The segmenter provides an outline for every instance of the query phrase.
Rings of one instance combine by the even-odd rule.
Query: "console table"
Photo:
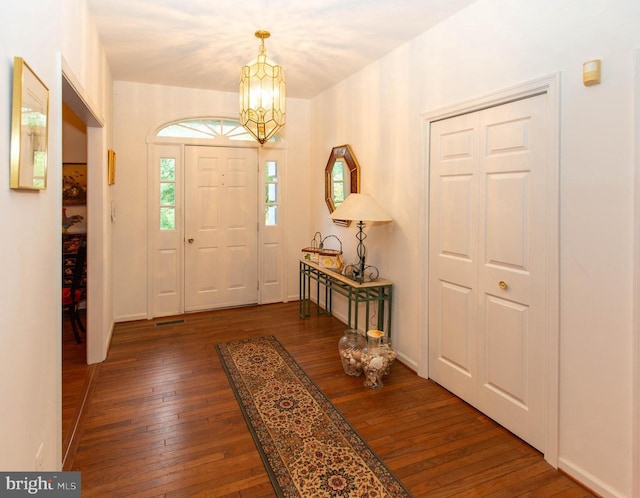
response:
[[[386,335],[391,336],[392,288],[392,281],[381,279],[360,283],[334,271],[307,260],[300,260],[300,318],[305,318],[310,315],[311,305],[311,281],[317,281],[316,298],[318,315],[324,312],[331,314],[332,310],[333,291],[346,297],[348,301],[348,328],[358,329],[359,303],[365,303],[366,328],[369,328],[370,307],[373,302],[378,305],[377,328],[386,332]],[[323,288],[325,309],[321,309],[321,288]],[[385,316],[387,324],[385,328]]]

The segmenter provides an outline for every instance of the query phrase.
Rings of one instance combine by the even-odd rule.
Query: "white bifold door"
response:
[[[429,377],[495,420],[539,450],[544,451],[546,411],[545,325],[547,309],[545,292],[546,266],[546,208],[547,140],[546,93],[491,108],[431,123],[429,229]]]

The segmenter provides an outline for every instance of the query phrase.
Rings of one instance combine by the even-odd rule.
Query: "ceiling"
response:
[[[271,37],[265,41],[267,55],[285,69],[287,84],[287,97],[309,99],[320,93],[470,4],[476,0],[87,0],[115,80],[233,92],[237,92],[240,67],[257,56],[260,42],[254,35],[255,31],[265,29],[271,32]]]

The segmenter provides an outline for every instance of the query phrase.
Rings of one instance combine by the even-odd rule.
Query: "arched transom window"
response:
[[[218,137],[225,137],[230,140],[241,141],[255,141],[251,135],[240,125],[239,121],[231,119],[205,118],[197,118],[195,119],[182,120],[164,126],[157,132],[157,136],[162,137],[185,138],[195,138],[214,139]],[[270,141],[277,141],[275,136]]]

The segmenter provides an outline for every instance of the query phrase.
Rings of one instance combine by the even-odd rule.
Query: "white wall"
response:
[[[633,263],[634,105],[634,50],[640,48],[640,3],[635,0],[563,0],[481,0],[321,95],[312,100],[311,226],[325,233],[336,233],[343,241],[347,255],[355,253],[355,229],[336,228],[328,218],[323,198],[323,170],[331,147],[349,142],[362,166],[362,188],[385,205],[394,219],[392,225],[371,227],[367,241],[371,262],[380,267],[382,275],[394,281],[394,343],[409,363],[418,366],[420,339],[428,332],[420,327],[420,310],[425,307],[426,291],[420,277],[428,260],[424,243],[427,163],[423,153],[426,144],[420,115],[560,71],[561,75],[560,254],[560,335],[561,341],[559,467],[607,496],[631,496],[632,452],[632,347]],[[602,59],[602,85],[586,88],[581,83],[582,62],[596,58]]]
[[[199,117],[229,117],[238,119],[238,94],[125,82],[116,82],[114,86],[114,146],[117,153],[117,180],[113,188],[117,217],[114,227],[114,308],[117,321],[147,318],[147,216],[148,152],[147,137],[152,134],[162,125],[175,120]],[[287,102],[287,123],[282,132],[283,144],[287,152],[285,203],[287,222],[287,245],[297,251],[305,245],[309,213],[308,197],[309,133],[309,102],[289,98]],[[287,295],[297,295],[298,279],[297,259],[287,258]]]
[[[90,17],[86,1],[63,0],[62,17],[62,46],[61,51],[68,77],[76,84],[85,114],[81,116],[91,125],[87,131],[88,149],[87,153],[88,175],[88,239],[87,262],[88,281],[87,298],[87,359],[90,364],[105,360],[113,329],[112,232],[110,217],[111,188],[107,182],[107,149],[112,148],[112,79],[109,67],[93,22]],[[98,127],[98,120],[103,125]]]
[[[3,27],[0,31],[0,52],[3,62],[0,66],[0,148],[0,213],[3,236],[0,245],[0,272],[3,284],[0,289],[0,400],[0,470],[36,470],[35,455],[42,442],[44,470],[58,470],[61,463],[61,307],[60,296],[61,274],[61,95],[58,53],[66,55],[68,46],[82,47],[83,58],[69,53],[69,63],[98,105],[103,103],[101,91],[110,85],[105,60],[83,1],[61,0],[39,0],[35,2],[12,2],[3,6]],[[12,73],[14,56],[21,56],[50,89],[48,167],[48,189],[39,193],[9,190],[9,162]],[[69,15],[76,20],[73,31],[68,29]]]

